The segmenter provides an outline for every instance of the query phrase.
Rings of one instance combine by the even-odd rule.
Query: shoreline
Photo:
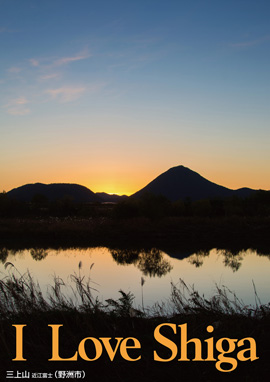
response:
[[[235,380],[258,381],[269,375],[269,304],[249,311],[244,306],[230,312],[230,302],[221,290],[218,299],[207,300],[196,294],[189,293],[190,300],[185,299],[175,291],[174,296],[175,306],[179,306],[172,316],[162,314],[150,316],[134,317],[130,315],[131,299],[110,300],[114,311],[103,310],[98,304],[93,302],[91,294],[80,278],[76,278],[83,303],[79,307],[69,306],[57,291],[51,306],[45,304],[33,285],[23,278],[2,281],[3,292],[2,297],[6,296],[8,307],[12,297],[15,309],[8,312],[4,304],[1,309],[1,347],[6,350],[1,355],[1,363],[5,370],[25,370],[30,373],[40,371],[53,373],[57,370],[84,370],[88,378],[93,375],[117,381],[121,370],[121,377],[131,381],[167,378],[174,380],[176,374],[189,381],[198,380],[205,381],[218,380]],[[101,246],[133,247],[189,248],[195,251],[202,248],[222,247],[238,249],[254,247],[269,254],[269,238],[270,218],[240,218],[166,218],[155,220],[140,218],[121,220],[105,218],[86,219],[78,218],[70,218],[0,219],[0,246],[12,248],[48,247]],[[215,342],[221,338],[231,338],[239,340],[252,337],[256,343],[258,357],[255,361],[239,362],[236,369],[229,373],[217,371],[214,362],[180,362],[176,359],[169,362],[157,362],[153,360],[153,351],[157,350],[159,355],[165,359],[169,358],[170,350],[156,342],[153,333],[159,324],[178,326],[188,324],[188,338],[198,338],[205,347],[206,339],[211,335],[205,331],[209,325],[213,326]],[[125,338],[134,337],[140,341],[142,359],[137,362],[126,362],[118,353],[112,363],[105,354],[93,363],[82,360],[65,362],[48,362],[51,352],[51,325],[61,325],[61,357],[71,357],[79,343],[87,336],[99,339],[104,336]],[[27,362],[14,362],[16,339],[15,325],[19,326],[26,325],[24,332],[25,339],[24,350]],[[170,331],[168,338],[178,344],[180,339]],[[189,358],[194,361],[192,345],[189,349]],[[237,360],[237,349],[230,356]],[[215,352],[215,359],[219,355]]]
[[[0,219],[0,246],[10,248],[48,247],[57,248],[101,246],[125,248],[151,248],[155,247],[166,248],[191,248],[195,250],[217,248],[228,248],[236,250],[255,248],[262,252],[269,251],[270,247],[270,217],[247,217],[213,218],[171,217],[153,220],[142,217],[126,219],[115,219],[103,217],[99,218],[41,218],[37,217],[24,219],[16,218]]]

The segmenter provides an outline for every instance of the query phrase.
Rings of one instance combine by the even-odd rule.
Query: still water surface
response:
[[[113,250],[102,247],[82,249],[34,249],[18,251],[2,250],[0,269],[2,278],[8,274],[9,267],[5,268],[5,263],[11,262],[21,274],[29,270],[35,281],[37,281],[45,295],[53,281],[54,275],[62,278],[65,283],[70,283],[70,275],[76,273],[86,277],[90,276],[94,296],[98,296],[99,300],[104,302],[109,298],[119,299],[119,290],[133,293],[135,297],[135,306],[139,309],[142,305],[142,292],[144,306],[152,307],[155,302],[166,302],[169,298],[171,290],[171,282],[178,284],[180,277],[187,285],[194,285],[196,290],[208,297],[214,296],[217,284],[220,287],[225,286],[236,293],[237,297],[243,300],[245,304],[255,305],[254,284],[261,303],[265,304],[269,302],[270,280],[270,253],[262,255],[255,250],[249,250],[233,253],[227,250],[221,250],[201,251],[193,254],[176,252],[166,253],[155,248],[147,251],[125,250]],[[141,282],[143,277],[144,283],[142,288]]]

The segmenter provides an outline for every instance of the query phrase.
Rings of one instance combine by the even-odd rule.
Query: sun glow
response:
[[[128,176],[125,174],[119,174],[112,176],[108,173],[94,174],[89,181],[89,179],[86,180],[82,179],[80,184],[84,185],[94,192],[104,192],[108,194],[125,195],[129,196],[133,194],[139,190],[152,180],[155,176],[149,176],[148,181],[143,178],[148,178],[147,174],[144,176],[134,170],[134,176]]]
[[[135,191],[134,192],[127,188],[119,188],[121,187],[107,185],[105,184],[104,186],[100,187],[100,186],[94,191],[93,188],[87,187],[89,188],[93,191],[96,192],[104,192],[110,195],[126,195],[128,196],[134,193]]]

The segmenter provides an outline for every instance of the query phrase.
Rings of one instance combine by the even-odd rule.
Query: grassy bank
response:
[[[220,248],[233,248],[237,249],[250,248],[256,248],[261,251],[268,250],[270,246],[270,218],[266,217],[247,218],[243,217],[217,218],[179,217],[152,219],[142,217],[126,219],[103,218],[64,218],[0,219],[0,246],[5,247],[19,247],[24,248],[37,246],[44,247],[97,246],[105,246],[130,247],[139,246],[148,248],[155,247],[187,247],[194,246],[194,251],[202,248],[206,249],[215,247]]]
[[[85,380],[90,381],[108,380],[113,381],[161,380],[168,379],[172,381],[213,381],[220,380],[263,381],[269,375],[270,337],[270,313],[269,306],[261,306],[258,297],[256,307],[245,307],[235,296],[225,289],[217,289],[215,294],[209,301],[183,282],[177,287],[172,284],[171,303],[167,306],[157,306],[136,311],[133,307],[133,298],[132,294],[121,291],[118,300],[109,299],[103,304],[93,299],[90,279],[81,278],[79,271],[72,276],[73,284],[74,298],[69,299],[62,293],[63,281],[56,277],[48,296],[44,296],[29,274],[20,275],[11,263],[6,264],[9,275],[0,281],[0,358],[2,373],[0,380],[4,380],[6,370],[53,373],[57,370],[83,370],[86,374]],[[81,341],[88,336],[101,342],[104,337],[112,338],[110,343],[113,349],[118,338],[135,337],[140,343],[140,348],[127,350],[131,358],[141,358],[136,361],[128,361],[118,349],[112,361],[106,351],[106,347],[102,344],[102,354],[96,361],[87,361],[78,355],[78,361],[48,361],[52,356],[52,337],[53,325],[64,325],[59,328],[59,355],[63,358],[73,357]],[[237,365],[232,372],[219,371],[216,366],[220,352],[214,346],[221,337],[240,340],[251,336],[256,342],[256,353],[259,359],[252,361],[237,361]],[[160,325],[164,325],[160,332],[180,350],[180,333],[187,323],[187,339],[196,338],[202,343],[202,358],[207,359],[206,339],[213,338],[213,356],[215,360],[210,361],[192,361],[194,357],[194,345],[189,343],[187,356],[191,361],[178,361],[181,352],[173,359],[167,362],[154,360],[154,351],[162,360],[169,360],[173,352],[157,340],[155,332]],[[11,361],[16,355],[16,330],[14,325],[26,325],[23,329],[23,356],[27,361]],[[237,360],[238,348],[228,350],[228,341],[225,340],[222,369],[227,370],[232,367],[232,358]],[[86,340],[85,347],[86,357],[94,359],[97,354],[94,348],[92,340]],[[209,325],[213,328],[213,333],[206,332]],[[173,327],[177,330],[174,334]]]

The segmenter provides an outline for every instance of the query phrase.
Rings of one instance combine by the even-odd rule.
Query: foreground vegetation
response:
[[[255,307],[246,306],[226,289],[217,289],[216,294],[209,300],[180,281],[179,285],[172,285],[171,304],[158,304],[150,308],[142,307],[138,310],[134,309],[132,294],[121,291],[118,301],[110,299],[103,303],[93,298],[91,279],[81,278],[80,269],[71,277],[73,281],[72,297],[68,298],[64,292],[64,281],[56,277],[48,296],[43,295],[29,273],[21,275],[10,263],[5,263],[9,275],[0,279],[0,347],[1,380],[5,379],[7,370],[20,371],[48,372],[52,373],[56,370],[83,370],[86,374],[85,380],[133,381],[137,380],[156,381],[167,379],[171,381],[214,381],[218,380],[259,381],[267,380],[270,372],[269,360],[270,354],[270,314],[269,305],[261,305],[254,288],[257,303]],[[8,200],[5,194],[0,194],[0,233],[1,261],[5,262],[8,248],[29,248],[106,246],[120,250],[111,252],[114,258],[142,263],[143,258],[134,248],[144,248],[147,255],[147,249],[159,247],[166,252],[168,248],[188,248],[190,252],[199,253],[201,249],[226,248],[237,251],[247,248],[255,248],[262,253],[269,253],[270,242],[269,193],[260,193],[248,199],[209,200],[197,202],[188,200],[171,203],[160,197],[146,196],[140,200],[131,199],[115,205],[76,205],[69,198],[51,203],[38,196],[30,204]],[[175,359],[168,362],[157,362],[152,358],[155,350],[163,360],[171,357],[171,350],[163,346],[155,340],[154,333],[157,327],[165,323],[178,326],[188,324],[188,338],[198,338],[203,343],[212,336],[215,341],[221,338],[241,339],[249,337],[255,339],[259,360],[239,362],[235,370],[229,373],[218,371],[213,361],[180,362]],[[134,349],[134,357],[141,355],[141,359],[133,362],[127,361],[117,352],[112,362],[106,353],[95,361],[90,362],[83,359],[54,362],[47,361],[52,355],[52,329],[51,325],[61,325],[59,344],[62,358],[72,358],[78,348],[78,344],[86,337],[98,338],[111,337],[114,347],[118,338],[134,337],[141,343],[141,350]],[[16,325],[24,325],[23,355],[28,361],[11,361],[16,355]],[[167,338],[179,345],[179,336],[170,331]],[[191,361],[194,357],[194,345],[189,345],[188,355]],[[93,358],[93,348],[87,343],[86,350],[88,356]],[[131,248],[130,253],[121,253],[121,248]],[[230,355],[235,360],[238,354],[236,348]],[[205,331],[208,326],[213,327],[213,335]],[[36,251],[32,255],[39,259],[43,254]],[[197,257],[193,260],[199,265],[202,259]],[[206,350],[202,348],[204,360]]]
[[[157,304],[153,307],[134,309],[132,294],[120,290],[120,298],[116,300],[109,299],[104,304],[93,297],[93,285],[90,278],[86,279],[80,275],[80,264],[77,272],[72,275],[72,296],[68,297],[63,293],[64,281],[56,277],[54,283],[50,288],[48,296],[43,296],[38,285],[34,283],[29,273],[21,275],[10,262],[5,264],[8,274],[0,283],[0,358],[2,373],[8,370],[25,370],[39,372],[53,372],[57,370],[83,370],[86,374],[86,380],[96,381],[106,379],[111,381],[160,380],[211,381],[221,380],[262,381],[269,375],[270,337],[270,305],[261,305],[255,289],[256,306],[252,307],[243,305],[234,294],[225,289],[217,288],[216,293],[211,299],[207,299],[188,286],[181,279],[178,285],[172,285],[171,301],[167,304]],[[153,334],[160,324],[180,325],[187,324],[188,330],[188,338],[198,338],[202,343],[212,335],[215,341],[221,338],[241,339],[251,336],[256,342],[258,359],[254,361],[239,362],[234,371],[228,373],[218,371],[213,361],[203,362],[198,361],[180,362],[176,359],[169,362],[157,362],[152,358],[155,350],[162,359],[169,359],[172,354],[171,350],[157,342]],[[102,355],[97,360],[90,362],[80,357],[76,360],[53,362],[48,361],[52,356],[52,329],[54,325],[63,325],[59,330],[59,353],[62,358],[71,358],[84,338],[89,337],[100,339],[106,337],[112,338],[111,345],[115,346],[117,338],[134,337],[141,343],[141,349],[131,349],[132,358],[142,357],[137,361],[131,362],[123,358],[122,354],[118,351],[112,361],[103,347]],[[28,361],[11,361],[16,355],[16,331],[13,325],[26,325],[23,330],[23,355]],[[222,363],[225,370],[231,367],[230,360],[237,357],[237,350],[227,349],[230,357]],[[88,340],[85,350],[89,358],[95,358],[93,343]],[[179,346],[179,335],[169,330],[165,336]],[[194,348],[192,344],[188,346],[188,358],[194,359]],[[213,327],[214,333],[210,334],[205,330],[209,325]],[[206,358],[204,346],[201,355]],[[214,356],[218,357],[218,351],[214,350]]]

